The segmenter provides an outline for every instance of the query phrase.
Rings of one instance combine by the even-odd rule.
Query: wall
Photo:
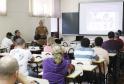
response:
[[[38,25],[38,21],[42,18],[36,17],[30,17],[28,13],[28,7],[29,9],[28,5],[28,3],[29,5],[28,0],[6,0],[8,1],[7,4],[7,16],[0,16],[0,43],[1,41],[5,36],[6,32],[10,31],[11,32],[13,33],[16,29],[19,29],[21,31],[22,35],[26,41],[31,41],[33,38],[36,26]],[[61,12],[77,12],[78,10],[78,6],[80,2],[85,2],[102,1],[124,1],[122,0],[61,0]],[[47,27],[50,33],[50,28],[51,24],[50,22],[51,20],[49,18],[45,18],[44,20],[45,24]],[[75,36],[69,35],[64,35],[65,40],[70,40],[70,41],[74,40],[76,35]],[[60,36],[62,36],[62,26],[60,23]],[[96,38],[91,36],[90,36],[91,39]],[[61,22],[61,17],[60,20]]]
[[[84,2],[90,2],[103,1],[124,1],[122,0],[61,0],[61,11],[64,12],[78,12],[79,4],[79,3]],[[67,41],[68,40],[69,41],[73,41],[74,40],[76,35],[62,35],[62,22],[60,17],[60,24],[61,22],[60,27],[60,36],[65,38],[63,39]],[[85,36],[91,39],[92,40],[97,36]],[[104,40],[105,40],[108,38],[105,36],[103,36]]]
[[[0,16],[0,32],[1,30],[0,35],[0,43],[1,41],[8,31],[14,33],[15,30],[18,29],[21,31],[22,35],[23,38],[27,41],[31,41],[33,38],[36,26],[37,26],[39,21],[42,18],[34,17],[30,17],[28,11],[29,11],[28,8],[29,10],[28,4],[29,4],[28,0],[6,0],[8,1],[7,4],[7,16]],[[50,19],[44,18],[45,25],[46,25],[49,31],[50,31]]]
[[[79,3],[84,2],[90,2],[103,1],[124,1],[124,0],[61,0],[61,11],[64,12],[77,12],[79,7]]]

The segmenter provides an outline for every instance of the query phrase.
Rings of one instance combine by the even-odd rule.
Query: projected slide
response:
[[[80,34],[92,34],[107,35],[108,32],[111,31],[115,31],[124,29],[122,28],[123,8],[123,2],[110,2],[112,3],[108,2],[107,3],[105,2],[101,3],[81,3],[80,6],[80,28],[79,30]]]

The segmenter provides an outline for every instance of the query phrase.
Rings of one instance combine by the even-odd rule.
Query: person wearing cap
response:
[[[46,27],[43,25],[43,21],[41,19],[39,22],[39,26],[37,28],[36,26],[35,35],[40,35],[41,37],[39,41],[40,43],[40,45],[42,45],[46,44],[47,40],[48,31]]]
[[[9,32],[5,35],[7,36],[2,40],[1,45],[2,46],[0,47],[7,48],[8,52],[9,51],[12,44],[13,44],[12,37],[13,36],[11,32]]]

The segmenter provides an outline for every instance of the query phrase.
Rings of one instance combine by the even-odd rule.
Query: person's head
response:
[[[11,39],[13,35],[12,34],[11,32],[8,32],[6,35],[7,38],[10,39]]]
[[[0,60],[0,80],[1,80],[8,82],[8,84],[15,84],[16,80],[17,80],[19,67],[18,63],[16,59],[9,56],[4,56],[6,57],[2,57]],[[1,82],[3,81],[0,81]],[[1,84],[3,83],[0,83]]]
[[[62,62],[63,56],[63,51],[62,47],[57,45],[58,46],[53,46],[52,49],[52,53],[54,57],[55,62],[56,64],[60,64]]]
[[[81,46],[84,47],[89,47],[90,43],[90,40],[87,38],[83,38],[81,41]]]
[[[54,37],[49,37],[47,41],[47,45],[51,45],[55,43],[55,41]]]
[[[95,40],[95,45],[98,46],[102,46],[103,40],[103,38],[101,37],[96,37]]]
[[[113,40],[115,36],[115,33],[112,31],[111,30],[108,34],[108,38]]]
[[[122,31],[120,30],[117,31],[121,37],[122,34]]]
[[[40,40],[41,39],[41,35],[38,34],[34,36],[34,40]]]
[[[43,26],[43,21],[41,19],[39,22],[40,27],[41,26]]]
[[[120,35],[118,32],[115,32],[115,39],[118,39]]]
[[[55,39],[55,43],[57,44],[61,44],[61,40],[59,39]]]
[[[19,30],[15,30],[15,36],[20,36],[21,34]]]
[[[25,48],[25,40],[21,38],[18,38],[17,40],[16,38],[15,45],[17,47]]]

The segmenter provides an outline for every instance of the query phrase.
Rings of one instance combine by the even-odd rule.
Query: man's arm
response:
[[[44,27],[46,32],[46,35],[48,35],[48,32],[47,27]]]
[[[38,33],[38,26],[35,31],[35,35],[39,34]]]

